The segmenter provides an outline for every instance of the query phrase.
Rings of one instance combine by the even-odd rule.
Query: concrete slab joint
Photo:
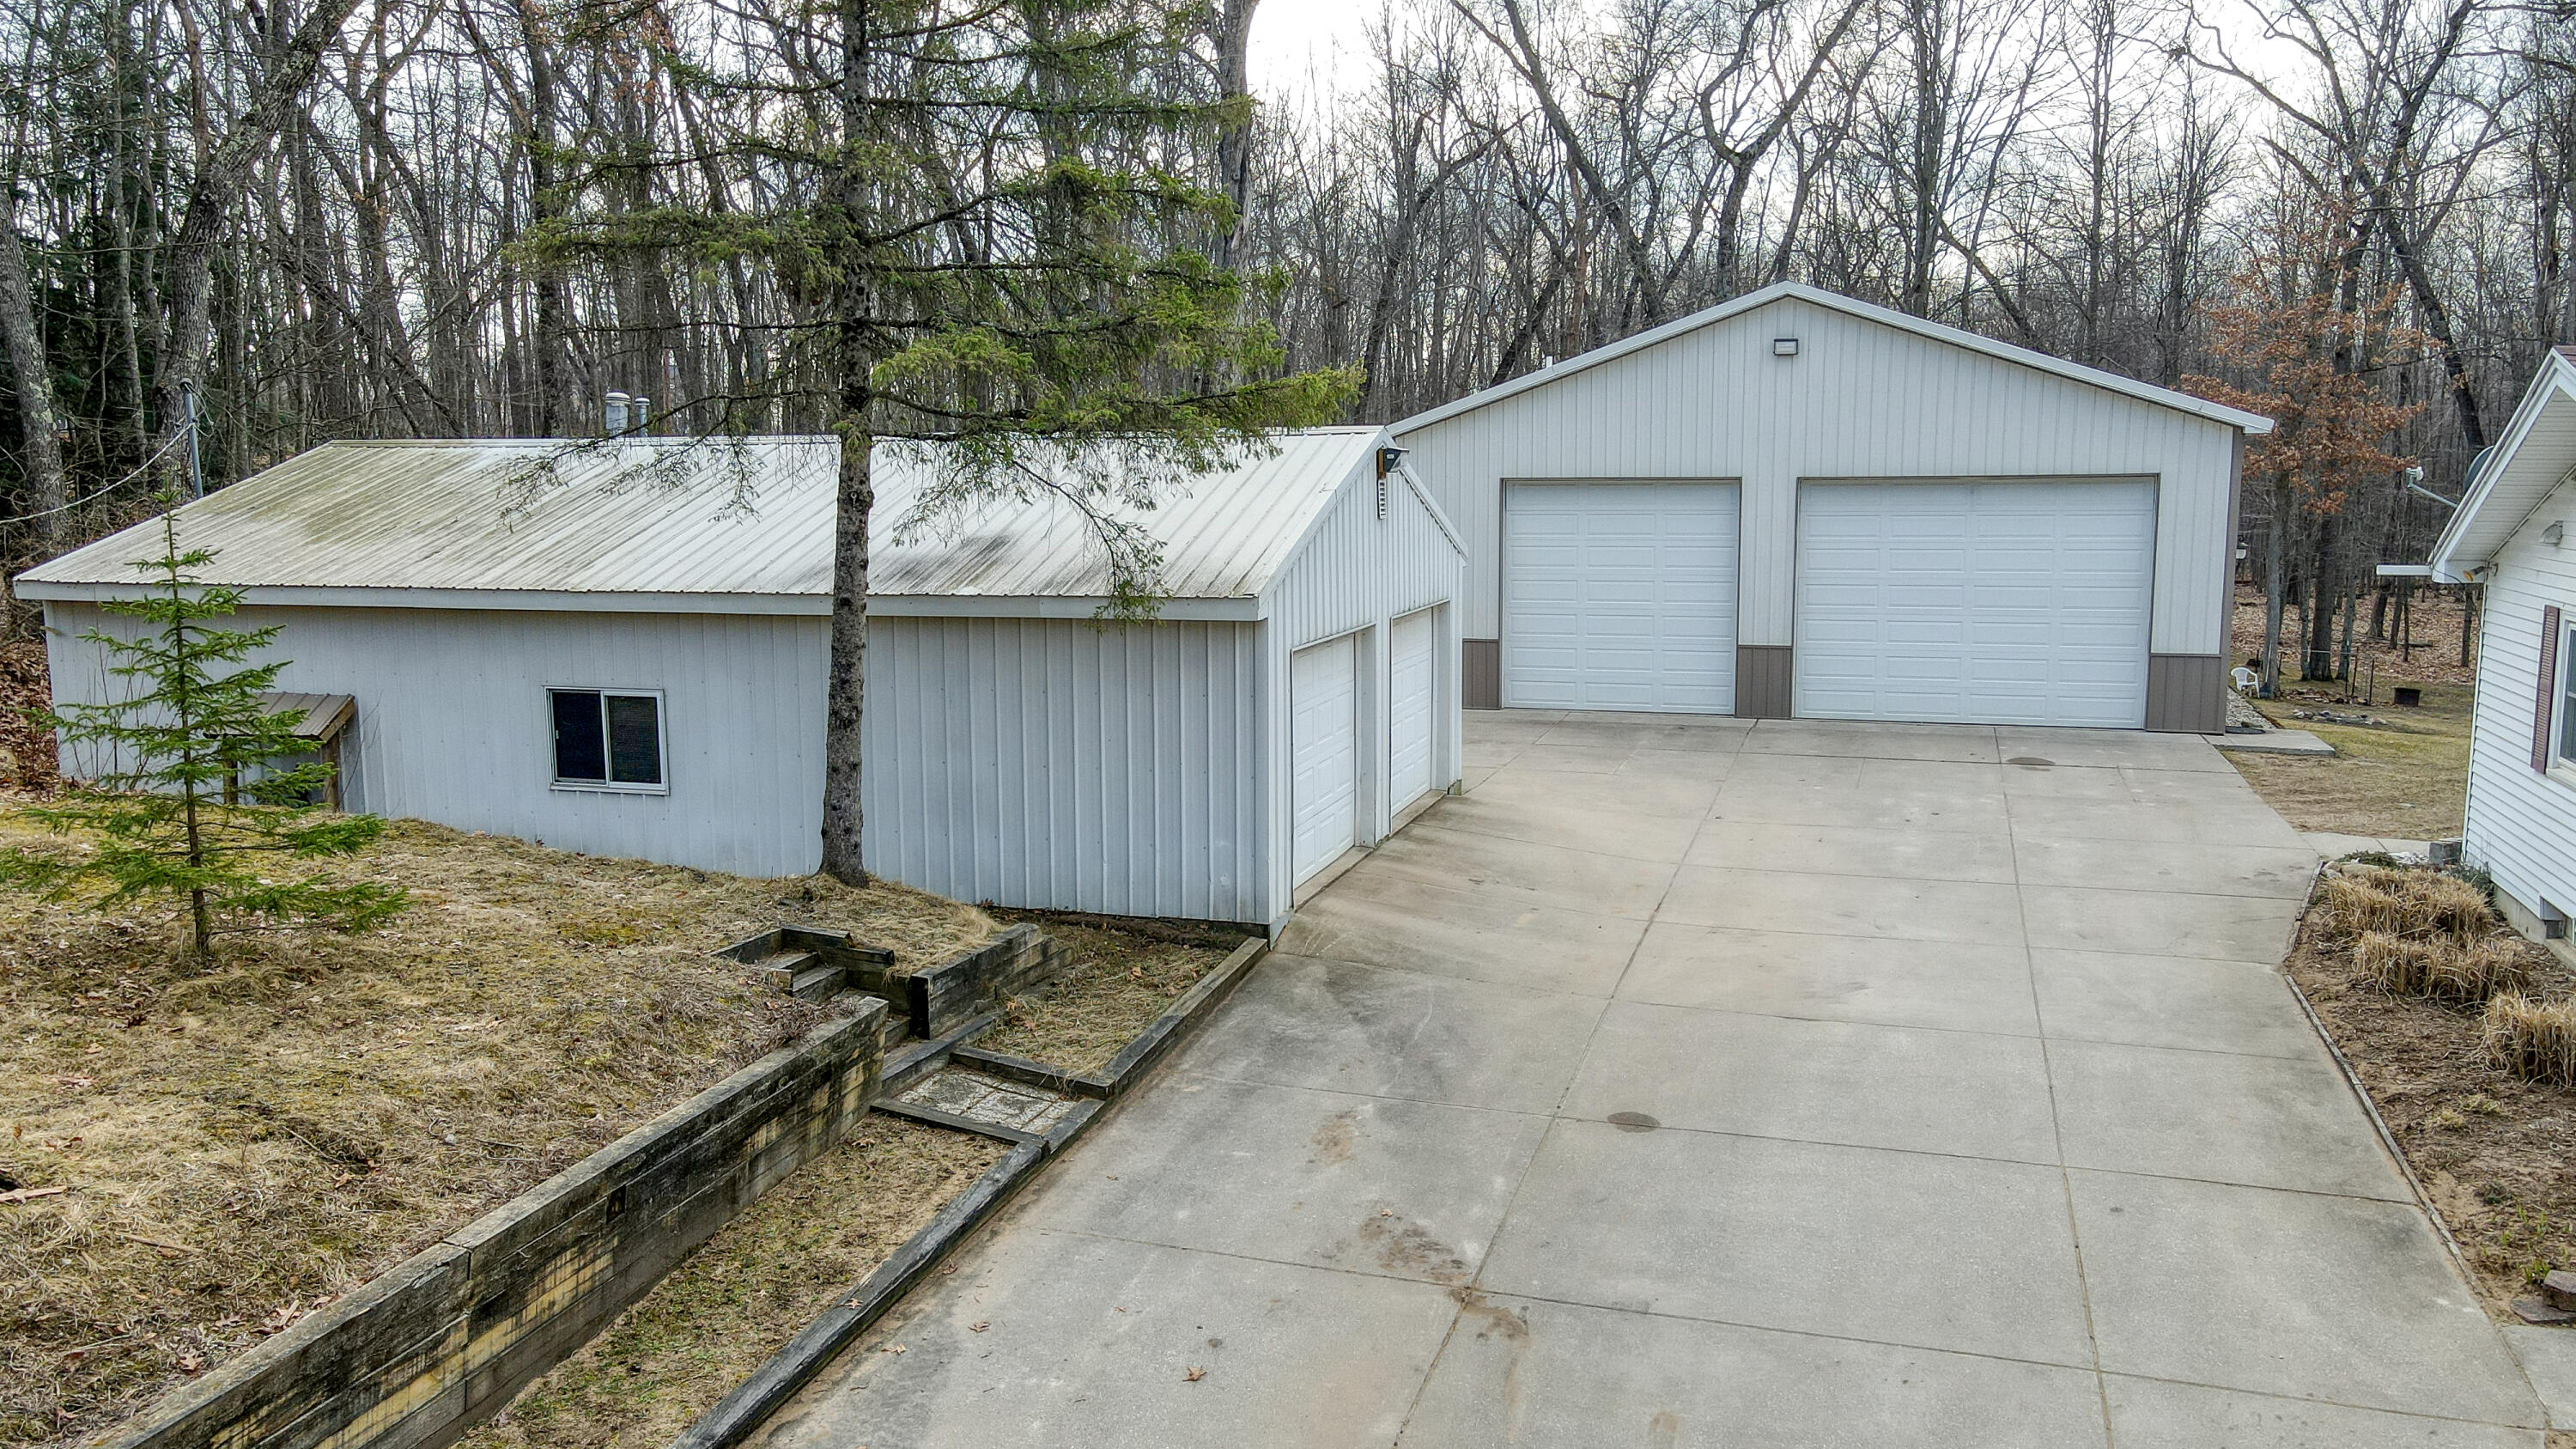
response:
[[[760,1449],[1014,1439],[1135,1444],[1870,1443],[1997,1446],[2539,1446],[2543,1402],[2466,1285],[2278,969],[2319,855],[2196,733],[1862,724],[1504,709],[1469,718],[1467,791],[1438,805],[1303,906],[1228,1007],[977,1245],[779,1412]]]

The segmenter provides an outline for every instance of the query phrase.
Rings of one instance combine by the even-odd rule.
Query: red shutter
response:
[[[2554,605],[2543,610],[2543,634],[2539,658],[2531,760],[2532,769],[2545,772],[2549,768],[2551,756],[2551,727],[2555,704],[2561,633],[2561,610]]]

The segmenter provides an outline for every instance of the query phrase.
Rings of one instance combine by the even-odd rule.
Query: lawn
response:
[[[917,969],[986,938],[995,924],[977,909],[887,884],[856,891],[826,879],[754,880],[633,861],[606,860],[403,821],[343,870],[409,887],[414,907],[372,936],[282,935],[232,938],[209,973],[187,967],[166,916],[137,910],[106,917],[0,892],[0,1192],[66,1189],[0,1206],[0,1445],[77,1440],[130,1415],[169,1387],[238,1353],[808,1027],[826,1010],[757,989],[710,959],[711,948],[784,919],[847,929]],[[0,842],[45,841],[0,796]]]
[[[2331,760],[2230,753],[2230,758],[2268,803],[2301,829],[2417,840],[2457,835],[2463,824],[2474,669],[2459,663],[2460,612],[2454,595],[2430,589],[2417,602],[2412,649],[2364,641],[2356,651],[2355,669],[2370,687],[2366,705],[2341,681],[2300,682],[2285,673],[2282,698],[2258,704],[2269,717],[2285,727],[2310,730],[2338,750]],[[2263,608],[2259,591],[2239,589],[2233,623],[2234,659],[2259,654]],[[2380,724],[2346,727],[2293,716],[2296,711],[2366,714]],[[2422,688],[2422,706],[2402,709],[2391,702],[2393,689],[2400,684]],[[2288,620],[2284,638],[2295,638],[2296,614]]]
[[[809,1164],[723,1228],[583,1349],[525,1388],[500,1415],[462,1440],[465,1449],[662,1449],[861,1277],[871,1271],[1005,1152],[999,1140],[873,1115],[835,1150]]]
[[[2288,727],[2310,730],[2338,750],[2334,758],[2302,758],[2230,752],[2229,757],[2266,801],[2300,829],[2418,840],[2458,835],[2463,825],[2473,687],[2463,684],[2424,684],[2422,706],[2403,710],[2383,702],[2369,707],[2324,704],[2324,696],[2296,686],[2285,688],[2283,699],[2261,702],[2266,714]],[[2339,713],[2363,713],[2385,724],[2347,726],[2291,717],[2294,710],[2330,708]]]

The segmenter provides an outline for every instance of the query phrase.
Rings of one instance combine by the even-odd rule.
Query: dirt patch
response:
[[[804,1168],[715,1235],[583,1350],[531,1384],[499,1416],[461,1441],[466,1449],[661,1449],[815,1317],[843,1290],[873,1269],[1008,1150],[996,1140],[875,1116],[838,1149]]]
[[[1006,1002],[1006,1021],[975,1044],[1078,1073],[1099,1070],[1205,974],[1223,962],[1246,936],[1228,929],[1154,922],[1111,922],[1106,918],[998,911],[1004,919],[1033,921],[1064,946],[1074,964],[1064,976],[1030,997]]]
[[[2339,929],[2322,901],[2311,909],[2287,966],[2355,1071],[2470,1262],[2481,1298],[2500,1315],[2536,1274],[2576,1263],[2576,1093],[2522,1080],[2491,1061],[2481,1036],[2481,1006],[2390,993],[2357,961],[2356,940]],[[2531,996],[2576,999],[2576,972],[2546,950],[2523,942],[2520,950]],[[2489,937],[2501,949],[2510,938]]]
[[[815,1023],[822,1010],[757,990],[707,957],[713,947],[784,919],[846,929],[917,969],[983,940],[994,927],[981,911],[896,886],[850,889],[824,878],[771,882],[575,854],[404,821],[339,870],[408,887],[415,906],[378,935],[230,937],[210,974],[187,969],[167,918],[137,913],[105,918],[0,892],[0,1188],[70,1188],[0,1210],[0,1444],[75,1440],[133,1414],[167,1388],[225,1360]],[[0,797],[0,842],[43,840]]]

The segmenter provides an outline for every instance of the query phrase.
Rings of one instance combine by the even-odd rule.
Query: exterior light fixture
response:
[[[1798,356],[1800,349],[1800,340],[1795,337],[1777,337],[1772,340],[1771,349],[1774,356],[1786,358]]]
[[[2565,531],[2565,521],[2553,521],[2541,534],[2542,539],[2553,548],[2563,546]]]
[[[1383,446],[1376,451],[1376,515],[1381,522],[1388,516],[1389,500],[1389,477],[1407,450],[1401,447]]]

